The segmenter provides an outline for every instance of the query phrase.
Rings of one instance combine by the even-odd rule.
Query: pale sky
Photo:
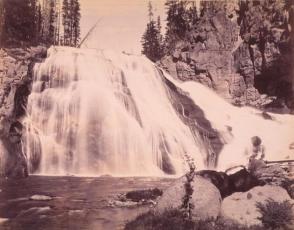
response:
[[[81,15],[82,13],[81,25],[82,39],[92,26],[96,23],[99,18],[101,19],[97,27],[85,44],[89,48],[111,49],[117,51],[124,51],[136,54],[140,54],[141,50],[141,46],[140,42],[148,20],[148,0],[80,0],[81,4]],[[159,14],[163,22],[166,19],[164,4],[165,0],[153,0],[152,2],[154,10],[154,15],[156,19]]]

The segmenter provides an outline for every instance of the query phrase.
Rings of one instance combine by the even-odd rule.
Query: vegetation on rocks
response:
[[[288,229],[290,230],[293,225],[294,218],[292,210],[294,204],[292,203],[288,200],[286,200],[282,202],[277,202],[272,199],[268,199],[265,203],[258,202],[256,205],[259,211],[262,215],[262,216],[258,218],[263,224],[266,229]]]
[[[293,75],[293,56],[294,2],[276,0],[270,1],[254,0],[242,1],[200,1],[200,6],[197,10],[195,3],[185,0],[166,0],[166,33],[163,41],[164,53],[163,58],[150,59],[154,61],[159,60],[159,64],[172,75],[183,81],[191,80],[196,81],[213,89],[220,95],[232,103],[238,105],[248,105],[273,111],[289,113],[294,108]]]
[[[168,230],[250,230],[266,230],[262,227],[254,226],[249,228],[245,226],[240,225],[231,223],[228,223],[222,219],[214,220],[195,221],[186,218],[180,210],[168,210],[163,213],[158,215],[157,213],[151,212],[145,213],[139,216],[134,220],[127,223],[125,227],[125,230]]]

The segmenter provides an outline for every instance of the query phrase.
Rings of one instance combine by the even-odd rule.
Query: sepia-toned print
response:
[[[294,226],[294,0],[0,0],[0,230],[248,230],[292,230]]]

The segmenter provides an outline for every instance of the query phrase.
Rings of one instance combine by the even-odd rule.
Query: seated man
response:
[[[265,155],[265,149],[263,145],[261,145],[262,141],[259,136],[255,136],[251,138],[252,146],[250,146],[250,148],[246,150],[245,154],[250,156],[249,157],[248,171],[252,173],[256,172],[257,170],[266,166],[266,165],[263,159],[264,159]]]

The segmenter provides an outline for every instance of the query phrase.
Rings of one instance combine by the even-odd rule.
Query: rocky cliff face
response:
[[[281,25],[271,26],[271,33],[275,35],[276,39],[269,40],[262,49],[259,44],[253,42],[249,42],[241,35],[240,12],[240,6],[234,1],[228,2],[216,2],[213,9],[207,9],[200,18],[196,25],[192,29],[183,39],[177,42],[174,50],[172,50],[158,63],[173,76],[183,81],[192,80],[199,82],[213,89],[220,95],[232,103],[238,105],[249,105],[257,107],[264,107],[269,104],[273,105],[272,101],[277,98],[276,103],[279,107],[279,112],[290,112],[285,105],[293,109],[293,67],[291,68],[293,60],[293,52],[290,50],[285,51],[281,43],[281,36],[286,33],[287,28],[281,28]],[[251,21],[258,24],[258,21],[252,15]],[[258,14],[251,11],[249,15]]]
[[[22,119],[25,114],[25,109],[28,96],[31,90],[32,74],[34,63],[41,61],[46,53],[46,47],[33,47],[28,49],[12,49],[0,50],[0,174],[9,177],[21,177],[27,175],[26,157],[23,152],[21,143],[22,139]]]

